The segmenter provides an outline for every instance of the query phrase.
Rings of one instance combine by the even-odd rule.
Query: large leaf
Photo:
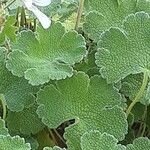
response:
[[[76,123],[68,128],[65,137],[70,149],[80,149],[80,139],[81,135],[87,131],[94,129],[98,129],[101,132],[107,132],[115,136],[118,140],[122,140],[127,132],[127,123],[126,116],[121,107],[117,107],[122,103],[122,99],[117,89],[116,89],[111,85],[107,85],[106,81],[99,76],[95,76],[89,79],[87,75],[81,72],[75,74],[72,78],[63,80],[57,82],[56,87],[54,85],[50,85],[46,87],[38,93],[37,103],[41,106],[39,106],[37,111],[38,115],[42,118],[42,120],[47,126],[51,128],[55,128],[62,123],[70,119],[76,119]]]
[[[139,13],[129,15],[124,21],[123,26],[123,31],[118,28],[112,28],[104,33],[101,38],[99,45],[100,50],[96,53],[96,63],[100,68],[100,72],[104,78],[106,78],[109,83],[112,82],[116,82],[124,78],[130,74],[133,74],[142,73],[150,70],[150,45],[149,41],[150,37],[150,27],[149,29],[150,18],[148,14],[143,12],[137,12]]]
[[[38,37],[37,37],[31,32],[23,32],[18,36],[17,41],[14,47],[12,52],[10,53],[8,57],[7,68],[15,75],[20,77],[23,76],[33,85],[36,85],[43,84],[53,79],[59,80],[60,79],[64,79],[67,77],[71,77],[73,74],[73,70],[72,66],[76,63],[82,60],[86,53],[85,48],[85,42],[82,36],[78,34],[74,31],[66,32],[63,26],[59,23],[55,23],[47,30],[42,29],[44,28],[39,28],[38,33]]]

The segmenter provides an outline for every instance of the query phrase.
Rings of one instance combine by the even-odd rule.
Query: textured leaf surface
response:
[[[100,68],[101,66],[100,71],[103,77],[106,78],[109,83],[112,82],[116,82],[123,78],[124,78],[130,74],[134,74],[144,72],[145,70],[149,70],[150,66],[150,52],[149,47],[150,29],[149,27],[150,19],[149,15],[143,12],[139,12],[139,13],[129,15],[126,19],[123,24],[123,31],[117,28],[112,28],[108,31],[107,31],[103,34],[100,42],[99,43],[100,50],[97,52],[96,57],[96,63]]]
[[[133,144],[131,144],[127,145],[127,150],[149,150],[150,148],[150,140],[147,138],[142,137],[137,139],[136,138],[133,142]]]
[[[36,36],[31,32],[22,32],[20,36],[18,36],[17,41],[13,49],[13,50],[12,54],[11,52],[8,58],[7,67],[14,75],[19,76],[25,76],[25,77],[32,85],[36,85],[43,84],[51,79],[53,80],[55,79],[60,80],[58,79],[63,79],[67,77],[71,77],[73,74],[73,70],[72,65],[73,65],[78,62],[84,57],[86,53],[85,48],[85,42],[82,36],[77,34],[75,31],[66,32],[64,28],[60,23],[56,23],[51,26],[48,30],[45,30],[41,28],[39,28],[38,33],[38,37],[34,37]]]
[[[52,85],[48,86],[43,90],[38,93],[38,97],[37,99],[39,106],[37,111],[38,115],[42,118],[42,120],[45,124],[51,128],[55,128],[59,125],[67,120],[75,118],[76,120],[76,124],[71,126],[67,129],[67,133],[65,136],[67,139],[68,144],[73,148],[70,149],[80,149],[80,136],[86,131],[91,129],[97,129],[101,132],[107,132],[115,136],[118,140],[122,140],[127,132],[127,125],[126,116],[122,109],[117,106],[121,103],[122,99],[117,90],[111,85],[107,85],[105,80],[98,76],[95,76],[90,79],[86,74],[81,72],[75,74],[72,78],[63,80],[57,82],[56,87]]]
[[[113,26],[114,27],[120,27],[122,23],[122,20],[128,15],[135,12],[136,5],[137,1],[135,0],[125,0],[121,1],[115,0],[87,0],[89,1],[88,5],[89,5],[92,11],[87,15],[85,24],[84,25],[84,29],[86,32],[86,33],[90,34],[91,38],[95,39],[93,40],[98,40],[100,36],[101,33],[106,30]]]
[[[7,106],[10,110],[15,111],[19,111],[23,110],[24,107],[28,107],[30,104],[34,103],[35,99],[35,97],[33,94],[37,92],[39,88],[38,87],[34,87],[29,84],[28,83],[25,79],[16,77],[14,76],[6,69],[5,64],[5,60],[6,50],[2,48],[0,48],[0,93],[3,94],[7,104]]]
[[[9,136],[2,136],[1,134],[0,139],[0,149],[3,150],[31,150],[31,148],[29,144],[28,143],[26,144],[24,140],[25,139],[23,139],[18,136],[13,137]]]
[[[36,104],[32,104],[29,108],[25,108],[25,109],[19,112],[13,112],[9,111],[6,119],[8,128],[11,133],[16,135],[17,134],[23,134],[27,135],[34,134],[41,130],[45,127],[41,121],[41,119],[39,119],[36,113],[37,106]]]
[[[91,132],[86,132],[81,138],[81,146],[82,150],[94,150],[92,149],[97,150],[126,150],[125,146],[124,146],[117,144],[118,142],[118,140],[113,137],[113,136],[106,133],[101,134],[99,131],[89,131]]]

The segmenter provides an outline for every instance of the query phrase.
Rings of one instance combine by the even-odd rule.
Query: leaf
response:
[[[7,104],[7,107],[12,111],[20,111],[27,107],[31,104],[35,102],[35,96],[32,94],[35,94],[39,89],[39,87],[34,87],[29,84],[28,83],[25,79],[16,77],[11,74],[6,68],[5,66],[6,56],[6,49],[0,47],[0,93],[4,95],[5,100]]]
[[[133,144],[128,144],[127,146],[127,150],[149,150],[150,148],[150,140],[147,138],[142,137],[135,139],[133,142]]]
[[[39,28],[38,33],[38,37],[34,37],[36,36],[31,32],[22,32],[20,36],[17,37],[17,41],[13,50],[8,56],[7,67],[13,74],[20,77],[23,76],[33,85],[36,85],[43,84],[50,81],[50,79],[55,80],[64,79],[67,77],[71,77],[73,74],[73,70],[72,66],[76,63],[81,61],[85,55],[86,53],[85,46],[85,42],[82,36],[73,31],[66,32],[63,26],[59,23],[55,23],[47,30],[42,29],[44,28]]]
[[[100,72],[104,78],[106,78],[108,82],[109,83],[113,82],[117,82],[122,79],[131,74],[144,73],[147,69],[149,72],[150,64],[149,38],[150,29],[149,27],[150,19],[148,14],[143,12],[137,12],[139,13],[129,15],[124,21],[123,26],[123,32],[121,29],[117,28],[112,28],[104,33],[101,38],[99,42],[99,46],[100,50],[96,53],[96,63],[100,68]]]
[[[31,150],[31,148],[29,144],[30,143],[25,143],[24,139],[19,137],[19,136],[12,137],[10,136],[2,136],[1,134],[0,139],[0,145],[2,149],[3,147],[3,150]]]
[[[24,134],[26,135],[35,134],[39,131],[43,129],[45,127],[41,120],[42,119],[39,119],[36,113],[37,105],[38,104],[33,104],[28,108],[26,108],[22,111],[18,112],[14,112],[8,111],[8,114],[6,119],[8,128],[11,133],[16,135],[17,134]]]
[[[119,1],[117,0],[88,0],[88,3],[91,9],[91,10],[87,16],[86,17],[86,21],[83,27],[85,32],[90,35],[91,38],[97,41],[100,37],[100,34],[111,27],[121,27],[122,23],[122,20],[128,15],[136,12],[136,8],[137,2],[136,0],[125,0],[117,2]]]
[[[81,138],[81,146],[82,150],[94,150],[92,149],[97,150],[126,150],[125,146],[123,146],[119,144],[117,144],[118,142],[119,141],[112,136],[112,135],[105,133],[103,133],[103,134],[98,131],[89,131],[91,132],[86,132]]]
[[[0,136],[3,135],[10,135],[8,134],[8,130],[5,126],[5,123],[3,119],[0,119]]]
[[[68,78],[64,80],[58,81],[55,88],[53,84],[46,87],[38,93],[37,101],[39,105],[37,112],[39,116],[45,124],[50,128],[55,128],[65,121],[72,119],[76,119],[76,123],[68,128],[66,131],[65,137],[67,140],[68,148],[72,150],[76,149],[80,150],[80,139],[81,135],[87,131],[96,129],[102,132],[107,132],[115,136],[118,140],[122,140],[127,132],[127,123],[126,116],[121,107],[117,107],[122,103],[122,99],[117,89],[113,88],[113,85],[107,85],[106,81],[99,76],[95,76],[90,78],[83,72],[80,72],[75,74],[72,78]]]
[[[13,26],[15,22],[15,17],[14,16],[10,16],[7,18],[7,22],[6,20],[4,27],[0,33],[0,44],[4,44],[3,43],[7,37],[12,41],[14,42],[16,40],[16,36],[15,31],[16,33],[16,27]]]

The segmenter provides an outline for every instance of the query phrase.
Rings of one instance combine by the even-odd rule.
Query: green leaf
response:
[[[21,77],[19,76],[24,76],[32,85],[36,85],[43,84],[50,81],[50,79],[55,80],[64,79],[67,77],[71,77],[73,74],[73,70],[72,66],[76,63],[81,61],[85,55],[86,53],[85,46],[85,42],[82,36],[73,31],[66,32],[63,26],[59,23],[55,23],[47,30],[42,29],[44,28],[39,28],[38,31],[38,37],[34,37],[36,36],[31,32],[22,32],[20,36],[17,37],[17,41],[13,50],[9,55],[8,57],[7,68],[15,75]]]
[[[58,81],[55,88],[53,84],[46,87],[38,93],[37,101],[39,105],[37,112],[41,119],[47,126],[51,128],[55,128],[62,123],[68,120],[72,119],[76,119],[76,123],[68,128],[66,131],[65,138],[67,139],[68,147],[72,149],[76,149],[80,150],[80,139],[81,135],[87,131],[94,129],[98,129],[101,132],[107,132],[115,136],[118,140],[122,140],[127,132],[127,123],[126,116],[121,107],[117,107],[122,103],[122,99],[117,89],[113,88],[113,85],[107,85],[106,81],[99,76],[95,76],[90,78],[83,72],[80,72],[75,74],[72,78],[68,78],[64,80]]]
[[[15,22],[15,17],[14,16],[10,16],[7,18],[7,22],[6,20],[4,27],[0,33],[0,44],[1,44],[6,40],[4,39],[8,38],[12,41],[14,42],[16,39],[16,33],[15,35],[16,28],[13,26]]]
[[[135,12],[137,3],[137,0],[125,0],[121,1],[113,0],[88,0],[88,3],[91,9],[91,10],[87,16],[86,19],[86,21],[83,27],[85,32],[90,35],[91,38],[97,41],[100,37],[100,34],[104,31],[108,29],[113,26],[114,27],[121,27],[122,23],[122,20],[128,15]]]
[[[127,145],[127,149],[125,150],[149,150],[150,148],[150,140],[147,138],[141,137],[136,139],[132,142],[134,143],[132,144]]]
[[[1,134],[0,139],[0,146],[2,149],[3,150],[31,150],[31,148],[29,144],[30,143],[25,143],[24,139],[19,137],[19,136],[12,137],[10,136],[2,136]]]
[[[35,134],[39,131],[43,129],[45,127],[41,120],[42,119],[39,119],[36,113],[37,108],[37,104],[33,104],[28,108],[26,108],[22,111],[18,112],[14,112],[8,111],[8,114],[6,119],[8,128],[10,133],[15,134],[15,135],[18,134],[24,134],[26,135]]]
[[[6,56],[6,49],[0,47],[0,94],[3,94],[6,102],[7,103],[7,107],[12,111],[20,111],[27,107],[31,104],[35,102],[35,97],[33,94],[37,92],[39,89],[39,87],[34,87],[27,83],[29,82],[23,78],[19,78],[14,76],[7,70],[5,66]]]
[[[139,13],[129,15],[124,21],[123,26],[123,32],[121,29],[117,28],[112,28],[104,33],[101,38],[99,42],[99,46],[100,50],[96,53],[96,63],[100,68],[100,73],[101,73],[103,77],[107,79],[108,83],[113,82],[117,82],[122,79],[131,74],[144,73],[147,69],[149,72],[150,66],[150,53],[149,49],[150,27],[149,29],[150,18],[148,14],[143,12],[137,12]]]
[[[8,130],[5,126],[5,123],[3,119],[0,119],[0,136],[3,135],[10,135],[8,134]]]
[[[81,138],[81,146],[82,150],[94,150],[92,149],[97,150],[126,150],[125,146],[123,146],[119,144],[117,144],[118,142],[118,140],[114,138],[115,137],[109,134],[105,133],[103,133],[103,134],[98,131],[89,131],[91,132],[86,132]]]

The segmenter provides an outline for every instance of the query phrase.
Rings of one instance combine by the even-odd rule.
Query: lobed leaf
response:
[[[67,77],[71,77],[73,74],[73,69],[72,67],[75,63],[80,62],[85,55],[86,53],[85,46],[85,42],[82,36],[73,31],[66,32],[63,26],[59,23],[55,23],[47,30],[42,29],[44,28],[39,28],[38,31],[38,37],[36,37],[33,33],[29,31],[27,32],[22,32],[17,38],[17,42],[16,42],[12,52],[9,54],[7,63],[7,67],[13,74],[17,76],[22,77],[24,76],[32,85],[36,85],[43,84],[50,81],[50,79],[55,80],[64,79]]]
[[[137,12],[139,13],[129,15],[124,21],[123,26],[123,30],[122,30],[118,28],[111,28],[103,34],[100,41],[99,42],[99,48],[100,48],[96,54],[96,63],[100,68],[100,73],[101,73],[103,77],[107,79],[108,83],[113,82],[117,82],[122,79],[131,74],[144,73],[142,72],[149,71],[150,65],[150,53],[149,49],[150,27],[149,29],[150,18],[148,14],[143,12]]]
[[[55,128],[62,123],[68,120],[72,119],[76,119],[76,123],[68,128],[66,131],[65,137],[67,141],[69,149],[80,149],[80,139],[81,135],[88,131],[93,129],[97,129],[101,132],[106,132],[115,136],[118,140],[122,140],[127,132],[127,123],[126,116],[121,107],[117,107],[122,103],[122,99],[117,89],[114,88],[113,85],[107,85],[106,81],[99,76],[95,76],[90,78],[83,72],[75,73],[75,74],[72,78],[68,78],[57,82],[56,87],[54,85],[50,85],[46,87],[38,93],[37,101],[39,105],[37,112],[39,116],[46,125],[51,128]]]

